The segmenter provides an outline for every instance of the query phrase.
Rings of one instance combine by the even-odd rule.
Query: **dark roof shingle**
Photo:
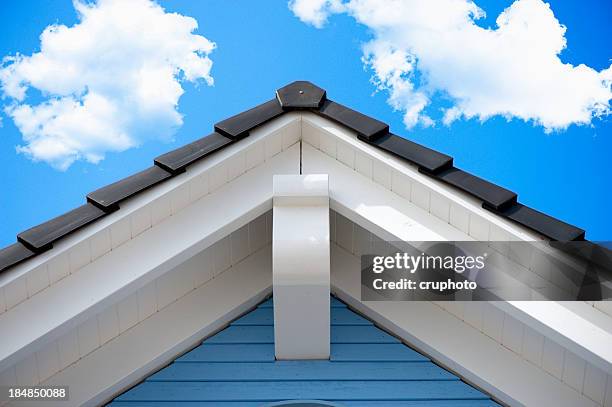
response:
[[[419,171],[474,196],[483,201],[483,207],[504,218],[531,229],[552,240],[565,241],[579,241],[584,239],[585,231],[518,203],[515,193],[457,168],[453,167],[453,158],[391,133],[387,124],[328,99],[324,90],[307,81],[297,81],[277,90],[275,98],[253,108],[217,123],[214,127],[215,132],[199,140],[157,157],[154,161],[154,166],[88,194],[87,199],[89,203],[58,217],[19,234],[17,243],[0,250],[0,272],[52,247],[53,242],[119,208],[121,202],[146,189],[185,171],[190,164],[210,155],[237,140],[248,136],[251,130],[289,111],[296,110],[307,110],[347,127],[356,132],[360,140],[417,165]]]

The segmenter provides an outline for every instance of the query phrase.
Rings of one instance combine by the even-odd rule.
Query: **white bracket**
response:
[[[329,191],[328,174],[314,174],[310,175],[273,175],[273,279],[275,354],[277,359],[329,359],[330,353],[330,260],[329,215]]]

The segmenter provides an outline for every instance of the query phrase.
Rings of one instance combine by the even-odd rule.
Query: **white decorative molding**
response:
[[[328,175],[275,175],[273,182],[273,271],[275,354],[277,359],[328,359],[330,354],[330,260],[329,205]]]

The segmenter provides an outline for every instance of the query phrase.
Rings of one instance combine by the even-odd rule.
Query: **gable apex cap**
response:
[[[326,99],[326,91],[319,87],[308,81],[295,81],[275,91],[276,92],[276,96],[283,110],[310,109],[318,109],[322,106]]]

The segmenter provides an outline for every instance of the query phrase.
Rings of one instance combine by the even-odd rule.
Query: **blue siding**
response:
[[[427,358],[403,344],[396,338],[379,329],[366,319],[352,311],[333,297],[331,307],[331,361],[275,361],[273,338],[273,309],[271,300],[264,302],[256,309],[233,322],[229,327],[204,341],[201,345],[177,359],[171,364],[116,398],[110,405],[116,407],[217,406],[221,407],[258,406],[266,402],[295,399],[314,399],[335,401],[347,406],[480,407],[498,405],[485,394],[463,382],[456,376],[433,363]]]

